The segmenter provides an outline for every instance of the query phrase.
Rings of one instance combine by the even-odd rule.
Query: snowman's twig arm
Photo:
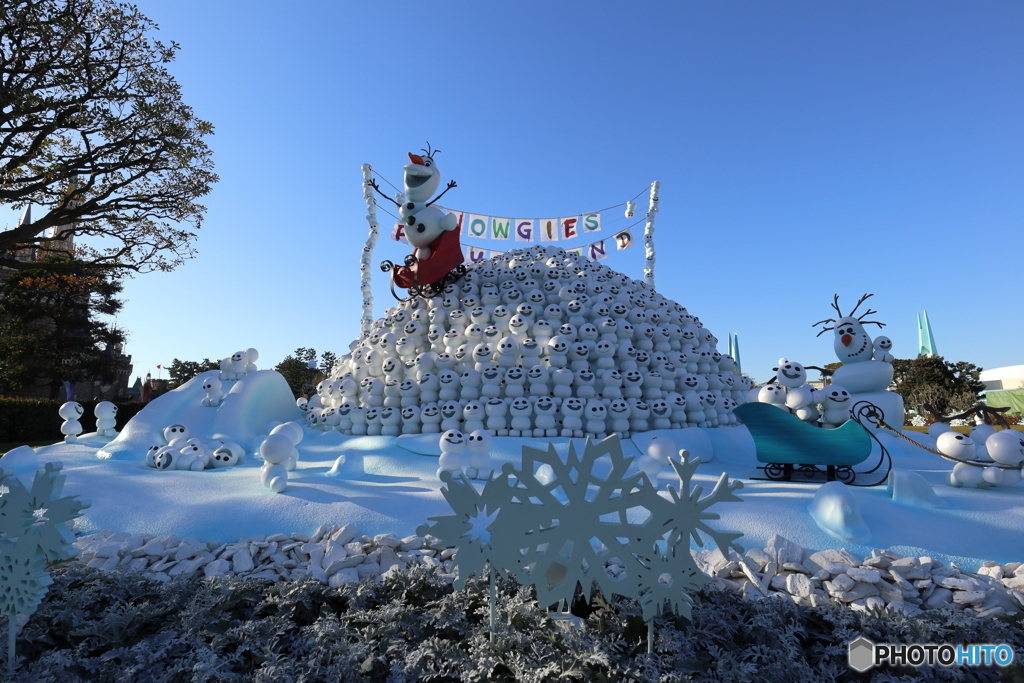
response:
[[[377,184],[376,179],[371,179],[369,182],[370,186],[375,190],[383,197],[389,201],[391,201],[396,207],[400,207],[400,204],[396,200],[382,192]]]
[[[439,195],[430,202],[425,205],[430,206],[436,202],[449,190],[457,186],[456,181],[452,180],[447,185],[445,190]]]

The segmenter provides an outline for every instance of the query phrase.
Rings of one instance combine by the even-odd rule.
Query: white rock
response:
[[[930,609],[938,609],[949,605],[952,600],[953,592],[947,589],[941,587],[937,587],[930,597],[923,604]]]
[[[800,597],[809,597],[812,593],[812,586],[810,581],[805,575],[793,573],[786,577],[785,582],[785,590],[792,595]]]
[[[768,545],[765,549],[766,553],[775,558],[775,561],[780,565],[787,562],[801,563],[804,558],[804,551],[802,547],[795,543],[788,540],[781,536],[776,534],[769,540]]]
[[[845,574],[840,574],[833,579],[831,583],[838,591],[845,592],[852,590],[856,582],[853,578]]]
[[[391,548],[393,549],[398,547],[402,544],[401,540],[397,538],[395,534],[389,534],[381,534],[374,537],[373,542],[379,546]]]
[[[349,583],[358,583],[362,578],[357,570],[353,568],[346,568],[340,570],[331,576],[329,580],[329,586],[336,587]]]
[[[975,605],[979,604],[985,600],[985,593],[981,591],[955,591],[952,596],[954,603],[963,604]]]
[[[341,545],[345,545],[353,541],[358,533],[356,528],[352,525],[344,525],[331,535],[331,539]]]
[[[232,556],[232,569],[236,574],[240,574],[252,571],[255,567],[252,556],[248,549],[241,549]]]
[[[380,565],[374,561],[369,563],[364,563],[359,565],[355,568],[360,580],[370,576],[380,576]]]
[[[873,569],[851,568],[845,572],[852,578],[857,581],[875,584],[881,581],[881,576],[879,571]]]
[[[203,568],[204,574],[207,576],[221,576],[226,574],[231,568],[231,563],[223,559],[219,559],[211,562]]]

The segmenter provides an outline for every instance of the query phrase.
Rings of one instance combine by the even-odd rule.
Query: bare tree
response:
[[[211,153],[202,138],[213,133],[213,125],[196,117],[181,100],[180,87],[166,69],[180,46],[152,40],[146,33],[159,28],[133,6],[108,0],[1,0],[0,5],[0,203],[18,209],[30,205],[45,207],[43,215],[12,229],[0,231],[0,256],[36,245],[69,257],[68,239],[89,236],[96,246],[75,245],[75,256],[97,266],[141,272],[172,269],[194,255],[193,241],[206,209],[194,201],[207,194],[215,181]],[[2,265],[14,268],[39,267],[6,258]]]

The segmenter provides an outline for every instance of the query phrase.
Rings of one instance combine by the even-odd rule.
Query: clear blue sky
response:
[[[172,70],[194,112],[217,127],[209,141],[221,180],[206,199],[209,211],[197,244],[200,256],[172,273],[139,276],[127,283],[119,324],[128,329],[137,375],[182,359],[219,358],[251,345],[261,350],[260,368],[273,365],[299,345],[343,353],[359,329],[358,257],[367,233],[359,165],[367,161],[397,185],[407,153],[434,144],[443,177],[459,181],[443,203],[498,216],[559,216],[620,203],[657,178],[663,184],[657,227],[658,289],[699,316],[724,344],[729,331],[739,334],[744,369],[763,382],[780,356],[816,365],[835,361],[830,334],[816,339],[811,324],[829,316],[834,292],[846,307],[867,291],[899,358],[916,354],[915,311],[928,309],[940,354],[989,368],[1024,363],[1021,281],[1024,186],[1024,4],[1017,2],[519,2],[513,3],[301,2],[296,3],[144,0],[138,6],[160,26],[159,38],[182,45]],[[642,276],[642,248],[614,254],[605,264],[634,277]],[[383,273],[374,272],[377,316],[392,302]],[[382,237],[374,259],[398,259],[409,249]]]

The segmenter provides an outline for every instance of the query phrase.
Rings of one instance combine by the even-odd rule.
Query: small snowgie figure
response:
[[[284,463],[291,457],[294,447],[292,439],[283,432],[269,434],[260,447],[260,454],[265,462],[261,469],[261,482],[263,486],[269,488],[276,493],[283,493],[287,488],[288,471]]]
[[[117,435],[116,429],[116,422],[117,406],[111,402],[107,401],[101,401],[95,406],[94,413],[97,419],[97,434],[101,436],[112,437]]]
[[[823,427],[827,429],[837,428],[850,419],[850,393],[843,387],[833,383],[815,394],[822,394],[824,400],[823,404],[824,410],[822,414]]]
[[[469,452],[466,473],[470,479],[486,479],[491,471],[491,459],[490,455],[493,445],[493,440],[489,432],[485,430],[474,430],[467,439],[467,447]]]
[[[892,346],[892,342],[887,336],[880,336],[875,338],[873,342],[874,352],[873,359],[875,360],[892,363],[895,358],[891,352]]]
[[[63,404],[58,411],[59,416],[65,420],[61,426],[61,431],[65,436],[64,441],[69,444],[76,443],[78,435],[82,433],[83,429],[79,420],[84,413],[84,409],[78,402],[70,401]]]
[[[441,435],[439,442],[441,453],[439,457],[437,475],[439,479],[442,471],[447,471],[455,475],[462,471],[462,456],[466,449],[466,437],[461,431],[452,429],[445,432]]]
[[[220,405],[224,397],[222,389],[222,383],[215,375],[211,375],[205,379],[202,388],[206,392],[206,396],[202,399],[202,406],[207,407],[216,407]]]

